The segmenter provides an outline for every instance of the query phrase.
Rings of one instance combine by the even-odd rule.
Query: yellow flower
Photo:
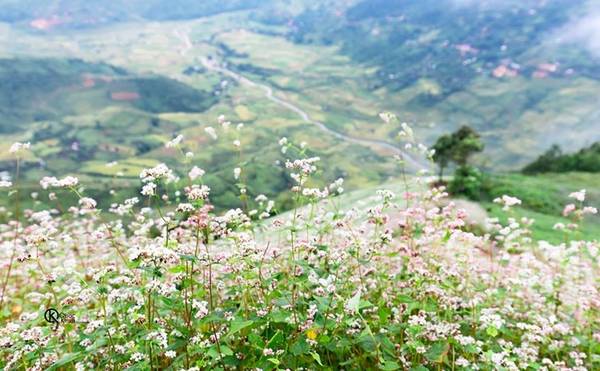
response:
[[[314,329],[309,329],[306,333],[307,338],[311,340],[315,340],[317,337],[317,331]]]

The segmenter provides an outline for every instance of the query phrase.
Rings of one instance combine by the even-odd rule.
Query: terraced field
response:
[[[487,170],[515,170],[556,142],[568,150],[578,148],[600,138],[597,99],[600,83],[591,73],[567,75],[568,65],[557,67],[557,71],[541,75],[521,74],[498,77],[491,73],[481,73],[469,79],[464,88],[448,93],[444,81],[431,77],[422,77],[400,89],[395,85],[380,84],[382,70],[375,64],[356,60],[343,43],[296,42],[293,34],[296,18],[289,24],[264,21],[264,14],[242,9],[192,20],[149,21],[131,20],[81,29],[60,28],[39,32],[24,24],[2,24],[0,55],[10,62],[14,58],[56,60],[59,66],[68,58],[93,67],[103,63],[105,71],[68,73],[72,82],[38,98],[35,104],[25,101],[17,123],[22,129],[5,131],[0,140],[0,150],[16,140],[36,142],[25,169],[25,176],[32,181],[45,173],[70,173],[96,177],[134,177],[141,164],[164,162],[174,165],[178,154],[161,146],[179,133],[194,139],[187,149],[194,152],[199,165],[216,172],[240,161],[231,143],[233,137],[222,136],[213,142],[203,129],[216,125],[215,118],[222,114],[234,123],[243,122],[253,129],[243,136],[244,160],[254,163],[260,178],[270,179],[264,192],[277,195],[283,187],[280,171],[272,165],[283,156],[264,155],[264,148],[276,148],[278,139],[284,136],[297,143],[303,142],[327,164],[326,181],[345,176],[351,189],[389,181],[399,176],[399,168],[391,156],[404,146],[397,136],[399,125],[385,125],[377,117],[378,112],[391,111],[414,128],[419,140],[430,145],[438,136],[466,123],[482,133],[487,150],[474,161]],[[557,45],[541,44],[518,55],[528,67],[543,65],[557,54]],[[434,29],[425,28],[416,40],[415,48],[428,47],[439,40],[440,34]],[[236,188],[231,174],[222,174],[210,184],[225,194]],[[206,68],[206,59],[236,75]],[[13,164],[0,158],[0,170],[12,169]],[[302,13],[303,5],[295,3],[291,17]],[[246,78],[263,87],[258,87],[242,83],[235,76]],[[229,193],[226,207],[239,203]],[[109,169],[101,164],[114,161],[120,164]],[[40,108],[48,107],[46,117],[40,117]],[[352,3],[340,4],[340,9],[351,9]],[[463,45],[465,58],[474,54]],[[112,74],[125,74],[118,78],[106,76]],[[399,148],[391,150],[383,141]]]

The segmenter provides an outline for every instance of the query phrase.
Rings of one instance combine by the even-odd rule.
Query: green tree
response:
[[[438,164],[439,170],[438,177],[440,182],[442,182],[444,169],[447,167],[452,159],[453,148],[454,144],[453,139],[450,135],[444,135],[439,137],[435,144],[431,147],[436,151],[433,156],[433,160]]]
[[[439,166],[439,181],[442,181],[444,169],[448,166],[450,162],[454,162],[461,167],[466,166],[471,155],[475,153],[483,151],[484,145],[479,134],[474,130],[467,126],[463,126],[455,132],[449,135],[444,135],[440,137],[432,147],[435,151],[433,159]]]
[[[463,126],[451,135],[452,141],[451,153],[452,159],[455,162],[460,166],[466,166],[471,155],[475,153],[483,151],[484,145],[479,134],[475,130],[468,126]]]

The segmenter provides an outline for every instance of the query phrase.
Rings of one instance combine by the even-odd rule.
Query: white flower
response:
[[[140,177],[143,182],[153,182],[160,179],[164,179],[168,183],[175,181],[176,178],[171,169],[170,169],[163,163],[162,163],[150,169],[145,169],[140,173]]]
[[[65,188],[73,187],[78,184],[78,178],[72,176],[68,176],[60,180],[55,177],[45,177],[40,180],[40,184],[44,190],[50,187]]]
[[[282,137],[279,141],[279,145],[282,146],[286,145],[288,142],[287,138],[286,137]]]
[[[405,137],[407,141],[412,141],[414,140],[414,136],[413,131],[407,123],[403,122],[401,125],[402,130],[399,132],[398,136],[401,137]]]
[[[78,178],[71,176],[67,176],[59,181],[59,187],[65,187],[65,188],[69,187],[73,187],[77,185],[79,181],[78,182]]]
[[[179,135],[167,143],[166,143],[165,147],[167,148],[171,148],[175,147],[179,145],[183,139],[183,135]]]
[[[199,319],[205,317],[208,313],[208,302],[204,301],[199,301],[194,299],[192,303],[192,307],[197,310],[196,315],[195,313],[195,318]]]
[[[584,189],[581,190],[576,192],[572,192],[569,196],[571,198],[575,198],[577,201],[582,202],[585,200],[586,194],[586,190]]]
[[[193,181],[198,178],[203,176],[205,173],[206,172],[202,169],[196,166],[194,166],[190,171],[188,174],[189,178]]]
[[[235,140],[234,139],[233,144],[235,147],[239,147],[241,146],[241,142],[239,140]]]
[[[461,367],[465,367],[469,366],[470,362],[464,358],[462,357],[458,358],[455,363],[457,364],[456,365]]]
[[[12,182],[8,181],[6,181],[2,180],[1,182],[0,180],[0,188],[8,188],[12,186]]]
[[[216,140],[218,137],[216,132],[214,128],[210,127],[206,127],[204,130],[212,139]]]
[[[92,209],[96,208],[97,204],[97,202],[93,199],[88,197],[84,197],[79,200],[79,203],[83,208],[88,209]]]
[[[16,142],[12,144],[9,150],[9,153],[13,154],[17,154],[21,152],[30,148],[31,146],[31,144],[29,142],[25,143]]]
[[[177,208],[177,211],[182,212],[189,212],[194,211],[194,207],[192,204],[186,203],[180,203]]]
[[[504,206],[503,209],[505,211],[510,209],[510,207],[521,204],[521,200],[515,197],[513,197],[506,195],[504,195],[500,198],[496,198],[492,201],[495,203],[501,204]]]
[[[241,168],[238,167],[234,169],[234,177],[236,180],[239,179],[241,172]]]
[[[156,184],[150,182],[144,185],[141,191],[141,194],[145,196],[151,196],[155,194],[156,186]]]
[[[165,351],[165,356],[168,358],[172,359],[176,357],[176,355],[177,355],[175,351],[171,350],[166,352]]]
[[[200,186],[194,184],[191,188],[187,188],[186,190],[188,199],[191,201],[194,201],[202,199],[207,199],[209,195],[210,189],[208,186],[204,185]]]
[[[131,355],[131,360],[135,362],[139,362],[145,359],[146,357],[145,355],[139,352],[137,352]]]
[[[264,348],[263,351],[263,355],[266,356],[272,356],[276,353],[271,349],[269,348]]]
[[[387,124],[389,124],[394,118],[395,120],[395,116],[393,113],[387,112],[383,112],[379,114],[379,117]]]

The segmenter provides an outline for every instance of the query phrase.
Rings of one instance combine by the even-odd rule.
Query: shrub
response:
[[[449,191],[455,195],[462,195],[474,200],[481,200],[484,193],[483,187],[484,183],[484,175],[480,170],[472,166],[466,165],[458,168],[456,170],[453,178],[449,185]]]
[[[44,178],[40,183],[63,214],[51,209],[19,211],[18,176],[1,184],[15,201],[15,212],[3,211],[11,221],[0,226],[1,260],[6,272],[2,279],[0,345],[0,365],[6,369],[362,369],[592,369],[597,368],[600,336],[598,329],[598,242],[570,241],[562,245],[535,244],[528,238],[529,221],[489,222],[494,235],[476,236],[465,230],[465,213],[451,205],[441,206],[445,190],[419,187],[425,179],[405,180],[405,190],[398,201],[391,190],[378,190],[375,201],[363,209],[345,205],[341,178],[323,189],[311,186],[319,159],[284,139],[280,141],[287,171],[294,182],[291,189],[292,211],[272,218],[276,206],[263,195],[249,197],[242,166],[231,172],[238,182],[240,207],[216,214],[210,203],[211,191],[203,182],[203,171],[193,164],[193,155],[184,155],[190,171],[180,178],[164,164],[142,171],[142,195],[111,206],[107,212],[97,209],[96,201],[84,195],[76,177]],[[594,209],[584,206],[585,192],[573,194],[577,201],[568,211],[575,224]],[[499,200],[507,210],[519,202],[507,196]],[[70,205],[61,204],[65,194],[74,194],[79,201]],[[168,147],[183,147],[182,136],[167,143]],[[14,145],[17,157],[26,146]],[[52,309],[62,315],[51,319]],[[486,248],[493,253],[489,256],[480,252]],[[514,257],[508,251],[523,251]]]

